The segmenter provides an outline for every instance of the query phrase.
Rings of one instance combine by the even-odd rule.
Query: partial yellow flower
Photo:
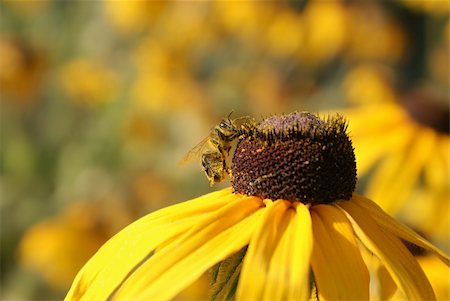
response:
[[[117,90],[117,85],[119,81],[119,76],[112,70],[100,63],[88,58],[79,58],[68,63],[61,68],[60,77],[62,85],[75,102],[87,105],[95,106],[103,103],[111,101]]]
[[[364,64],[359,64],[348,71],[344,79],[343,88],[346,95],[346,99],[353,104],[362,105],[368,105],[378,103],[382,100],[384,102],[396,102],[397,96],[390,84],[391,76],[393,72],[385,66],[379,64],[369,63]]]
[[[0,88],[2,92],[2,101],[6,100],[13,101],[19,104],[24,105],[34,102],[40,86],[44,71],[45,61],[42,53],[23,44],[21,41],[11,40],[4,38],[0,40]]]
[[[411,97],[410,102],[403,105],[393,102],[380,103],[347,110],[345,113],[352,121],[349,128],[355,148],[359,175],[364,176],[372,170],[365,194],[378,203],[385,210],[392,214],[396,214],[409,224],[444,244],[448,244],[450,186],[448,170],[450,163],[450,136],[444,131],[448,123],[448,111],[432,111],[436,107],[430,99],[422,103],[422,110],[418,106],[424,97],[419,94]],[[435,122],[436,128],[423,122]],[[427,112],[435,112],[427,117]],[[416,118],[428,118],[421,121]],[[421,112],[423,116],[414,115]]]
[[[408,40],[404,29],[399,21],[388,14],[382,7],[378,6],[372,2],[356,2],[348,8],[348,31],[349,39],[348,48],[344,55],[353,60],[379,61],[398,62],[405,53]]]
[[[310,1],[301,16],[303,26],[300,29],[300,34],[302,34],[302,43],[298,50],[299,56],[302,60],[302,63],[308,66],[314,67],[327,62],[338,54],[346,45],[349,37],[348,34],[349,17],[345,6],[339,1]]]
[[[292,56],[299,48],[305,46],[302,44],[304,37],[304,22],[299,14],[295,14],[292,10],[280,10],[273,19],[268,28],[265,36],[266,46],[267,50],[275,56],[284,57]]]
[[[86,202],[78,202],[73,204],[59,215],[42,221],[34,225],[25,232],[18,249],[19,261],[22,266],[34,271],[39,275],[51,286],[57,289],[67,289],[77,272],[98,249],[119,228],[130,221],[130,216],[122,209],[115,208],[114,216],[106,216],[112,212],[111,207],[116,207],[109,204],[110,209],[105,210],[104,204],[90,204]]]
[[[263,4],[252,1],[243,1],[239,2],[227,1],[216,1],[213,3],[212,12],[217,19],[219,28],[222,28],[246,42],[258,42],[263,33],[261,26],[261,24],[266,24],[272,17],[273,11],[273,4],[269,2]]]
[[[148,26],[163,12],[168,5],[168,1],[160,0],[162,1],[111,1],[105,0],[103,2],[105,14],[108,18],[116,27],[116,28],[125,33],[133,32],[145,29]]]
[[[450,258],[411,230],[395,221],[370,200],[353,192],[356,182],[356,169],[352,144],[346,133],[346,122],[339,116],[323,120],[309,113],[296,112],[291,114],[271,117],[259,123],[237,127],[230,121],[224,120],[219,126],[219,134],[226,128],[241,134],[232,162],[232,187],[217,191],[186,202],[165,208],[145,216],[124,229],[104,245],[80,271],[67,295],[66,300],[169,300],[214,266],[212,295],[225,300],[235,294],[237,300],[308,300],[313,290],[321,300],[367,300],[370,294],[368,269],[361,255],[367,249],[377,257],[389,273],[397,287],[411,300],[435,300],[434,292],[422,269],[401,240],[405,240],[431,251],[448,266]]]

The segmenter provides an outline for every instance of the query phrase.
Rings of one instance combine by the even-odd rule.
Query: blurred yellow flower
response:
[[[266,26],[273,16],[273,3],[269,2],[245,1],[214,1],[212,14],[217,17],[217,19],[219,30],[222,26],[227,31],[238,37],[244,41],[259,43],[259,40],[265,32],[264,27]]]
[[[169,73],[183,68],[182,59],[184,58],[175,56],[172,49],[165,44],[159,39],[151,36],[141,40],[134,51],[134,64],[137,70],[142,73]]]
[[[335,56],[346,46],[348,37],[348,22],[349,18],[346,9],[340,1],[321,1],[313,0],[308,3],[302,15],[304,26],[302,30],[304,37],[299,51],[299,55],[305,65],[314,67],[327,62]]]
[[[421,104],[415,103],[422,96],[412,95],[409,102],[405,102],[403,106],[394,102],[390,102],[368,105],[346,110],[345,113],[352,121],[349,127],[355,147],[359,176],[370,175],[365,193],[385,210],[400,217],[406,222],[422,232],[444,244],[448,244],[449,226],[449,206],[450,194],[449,190],[450,138],[448,134],[448,107],[446,112],[445,103],[442,111],[432,111],[436,107],[431,100],[425,100]],[[416,114],[421,113],[438,126],[438,130],[417,120],[405,109],[407,105]]]
[[[286,57],[293,55],[299,48],[304,46],[302,42],[304,39],[304,27],[301,16],[289,10],[280,10],[275,16],[268,27],[265,39],[267,43],[265,47],[275,56]]]
[[[357,2],[348,9],[348,28],[349,42],[348,49],[344,55],[354,60],[381,60],[391,62],[397,62],[404,54],[406,50],[406,38],[404,30],[400,25],[397,20],[390,17],[378,6],[374,3],[370,2]]]
[[[174,102],[174,94],[179,93],[177,89],[174,88],[177,84],[174,79],[162,74],[149,73],[142,73],[133,84],[132,89],[132,96],[136,105],[136,107],[152,113],[161,113],[169,111],[177,106]]]
[[[61,67],[60,74],[60,79],[63,87],[76,103],[85,105],[94,106],[111,101],[117,90],[119,79],[118,75],[112,70],[95,60],[87,58],[80,58],[72,61]]]
[[[368,105],[383,102],[393,103],[396,101],[397,97],[396,93],[394,92],[390,83],[390,76],[393,71],[382,65],[371,63],[372,64],[367,63],[365,64],[359,64],[349,70],[345,76],[343,83],[343,87],[346,98],[350,103],[355,104]]]
[[[214,44],[220,41],[216,31],[217,28],[212,24],[208,22],[210,4],[206,1],[176,1],[172,3],[171,8],[158,24],[163,30],[157,35],[161,39],[161,43],[167,46],[176,54],[171,58],[177,60],[179,56],[183,59],[195,58],[195,49],[206,49],[216,47]]]
[[[61,215],[40,222],[32,226],[23,236],[18,251],[20,264],[42,276],[49,285],[57,289],[67,289],[79,269],[115,231],[130,221],[131,217],[124,209],[116,210],[115,206],[108,205],[108,209],[102,204],[95,204],[84,202],[77,202],[68,207]]]
[[[144,112],[154,114],[160,114],[197,106],[202,107],[207,106],[204,102],[201,90],[186,68],[187,65],[186,58],[183,54],[177,55],[177,49],[173,49],[162,40],[154,37],[149,37],[142,40],[136,48],[134,52],[134,63],[138,72],[136,80],[131,84],[131,95],[134,106],[138,112]]]
[[[103,3],[106,16],[116,27],[124,33],[128,33],[141,30],[152,24],[153,21],[157,18],[160,13],[162,13],[167,6],[169,2],[164,0],[152,1],[116,1],[104,0]]]
[[[24,45],[20,42],[6,39],[0,39],[0,89],[2,92],[2,102],[4,98],[11,101],[14,101],[20,104],[26,104],[31,103],[37,100],[36,96],[41,82],[41,77],[44,70],[44,59],[42,54]]]

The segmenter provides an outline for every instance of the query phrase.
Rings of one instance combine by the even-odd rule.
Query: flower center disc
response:
[[[232,163],[232,187],[235,192],[250,195],[273,199],[282,199],[314,204],[335,202],[340,199],[350,199],[356,184],[356,164],[352,144],[346,132],[347,125],[344,119],[338,115],[323,120],[315,115],[305,112],[295,112],[287,115],[273,116],[264,120],[250,133],[241,138],[236,149]]]

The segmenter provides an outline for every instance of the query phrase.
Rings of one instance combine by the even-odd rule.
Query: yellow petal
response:
[[[255,197],[243,197],[234,201],[220,210],[209,215],[208,219],[198,224],[182,236],[160,250],[152,257],[138,267],[123,284],[114,295],[113,299],[126,300],[167,300],[177,295],[181,290],[201,276],[207,269],[236,252],[248,243],[255,224],[258,220],[261,213],[257,212],[263,205],[262,199]]]
[[[447,266],[446,266],[435,257],[427,255],[428,256],[419,256],[417,259],[431,283],[434,290],[436,294],[437,300],[450,300],[450,271]]]
[[[309,209],[301,203],[296,203],[296,214],[293,226],[292,227],[292,241],[291,245],[293,256],[290,261],[292,270],[289,280],[289,284],[287,296],[287,300],[306,300],[310,295],[310,281],[309,277],[310,265],[310,259],[313,247],[312,223]]]
[[[290,275],[289,266],[290,268],[290,260],[294,255],[291,251],[290,246],[292,242],[291,238],[293,221],[294,221],[295,213],[294,208],[286,210],[284,215],[278,226],[280,231],[280,237],[271,257],[267,272],[262,300],[286,300],[286,285]]]
[[[358,247],[351,225],[343,213],[338,209],[333,206],[327,205],[320,205],[311,207],[311,214],[312,220],[314,245],[311,260],[312,267],[320,300],[367,300],[369,297],[369,274]]]
[[[367,173],[372,166],[381,158],[385,155],[397,152],[402,152],[415,133],[414,128],[406,124],[400,124],[387,131],[381,130],[373,135],[369,135],[366,133],[356,136],[352,135],[352,139],[355,149],[355,153],[357,165],[358,175],[362,176]],[[378,140],[374,144],[374,138]],[[378,137],[382,137],[382,139],[378,139]]]
[[[283,219],[288,223],[286,230],[283,234],[273,254],[270,264],[263,297],[264,300],[307,300],[309,293],[310,279],[309,281],[310,259],[312,248],[312,232],[311,219],[309,211],[302,203],[296,203],[286,211],[286,215]]]
[[[395,236],[378,225],[367,210],[363,210],[356,205],[354,201],[344,201],[338,204],[344,211],[348,213],[355,222],[353,225],[353,229],[358,236],[362,243],[380,259],[397,285],[405,294],[409,300],[435,300],[434,293],[430,284],[423,271],[415,259],[401,241]]]
[[[397,212],[403,205],[417,181],[422,170],[427,161],[432,154],[436,144],[436,133],[429,129],[422,128],[415,136],[412,145],[404,154],[400,153],[392,154],[391,157],[385,159],[375,174],[371,184],[369,184],[367,191],[367,195],[376,201],[386,210],[392,213]]]
[[[405,118],[404,112],[398,104],[387,103],[382,104],[378,104],[370,106],[365,106],[343,111],[343,115],[347,117],[349,121],[349,133],[354,136],[376,134],[395,127],[404,122]]]
[[[251,237],[247,253],[245,257],[239,282],[237,292],[237,300],[263,300],[263,295],[265,287],[268,283],[268,277],[270,269],[270,265],[273,254],[288,224],[287,212],[291,202],[278,200],[270,207],[268,207],[255,232]],[[278,275],[280,279],[273,279],[274,273],[271,272],[272,280],[283,286],[284,275]]]
[[[351,202],[343,202],[339,205],[345,209],[351,204],[358,207],[369,215],[376,222],[378,226],[395,235],[414,244],[432,252],[440,258],[445,264],[450,265],[450,257],[412,230],[398,222],[393,218],[387,214],[374,202],[364,197],[354,194]]]
[[[380,300],[390,300],[395,293],[398,292],[397,285],[393,280],[389,273],[386,269],[382,264],[379,258],[377,257],[364,246],[360,246],[361,253],[366,264],[370,272],[370,299],[375,301]]]
[[[433,155],[428,158],[427,164],[425,164],[424,169],[425,182],[427,186],[433,190],[443,191],[446,187],[448,191],[448,180],[449,182],[448,173],[448,169],[449,167],[447,158],[449,153],[444,154],[440,152],[440,148],[442,148],[444,144],[444,141],[442,137],[438,137],[440,138],[434,147],[434,151]],[[444,149],[448,152],[450,151],[450,149]],[[431,147],[431,145],[427,147]]]
[[[203,195],[194,199],[167,207],[154,212],[148,215],[148,221],[157,220],[161,218],[168,219],[173,218],[172,214],[176,214],[176,218],[186,217],[192,216],[195,212],[201,213],[214,210],[223,206],[223,205],[236,198],[236,194],[233,194],[231,188],[226,188],[221,190]]]
[[[379,290],[380,300],[387,300],[392,297],[396,290],[397,290],[397,286],[387,270],[385,266],[380,263],[378,267],[377,268],[377,276],[379,283]]]
[[[450,164],[450,139],[449,135],[440,135],[439,140],[438,151],[439,151],[441,155],[443,160],[444,160],[444,164],[443,165],[448,167]]]
[[[152,253],[157,246],[171,239],[184,232],[198,222],[198,217],[205,213],[214,211],[235,198],[230,189],[224,190],[208,194],[190,201],[165,208],[150,214],[138,220],[125,228],[104,244],[80,271],[76,277],[65,299],[70,300],[78,300],[83,297],[87,299],[106,299],[116,288],[133,268],[141,261]]]

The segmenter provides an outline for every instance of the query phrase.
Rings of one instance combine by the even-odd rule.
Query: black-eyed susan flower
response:
[[[346,124],[342,117],[336,116],[323,120],[309,113],[297,112],[287,115],[270,117],[241,135],[232,162],[232,187],[211,193],[152,213],[131,224],[106,243],[78,274],[65,300],[170,300],[212,267],[213,299],[224,300],[234,297],[238,300],[308,300],[313,290],[320,300],[365,300],[369,298],[370,274],[361,254],[367,250],[375,255],[409,300],[435,300],[433,289],[420,266],[401,240],[405,240],[431,251],[448,265],[449,257],[414,232],[392,219],[370,200],[353,192],[356,182],[356,166],[352,144],[346,133]]]
[[[384,210],[399,217],[422,232],[444,244],[448,244],[450,186],[448,169],[450,162],[449,111],[447,100],[444,96],[434,96],[435,92],[431,92],[423,90],[410,95],[401,102],[384,102],[367,105],[348,110],[344,113],[352,120],[350,127],[350,131],[355,148],[355,152],[360,176],[369,175],[366,187],[365,194],[379,204]]]

